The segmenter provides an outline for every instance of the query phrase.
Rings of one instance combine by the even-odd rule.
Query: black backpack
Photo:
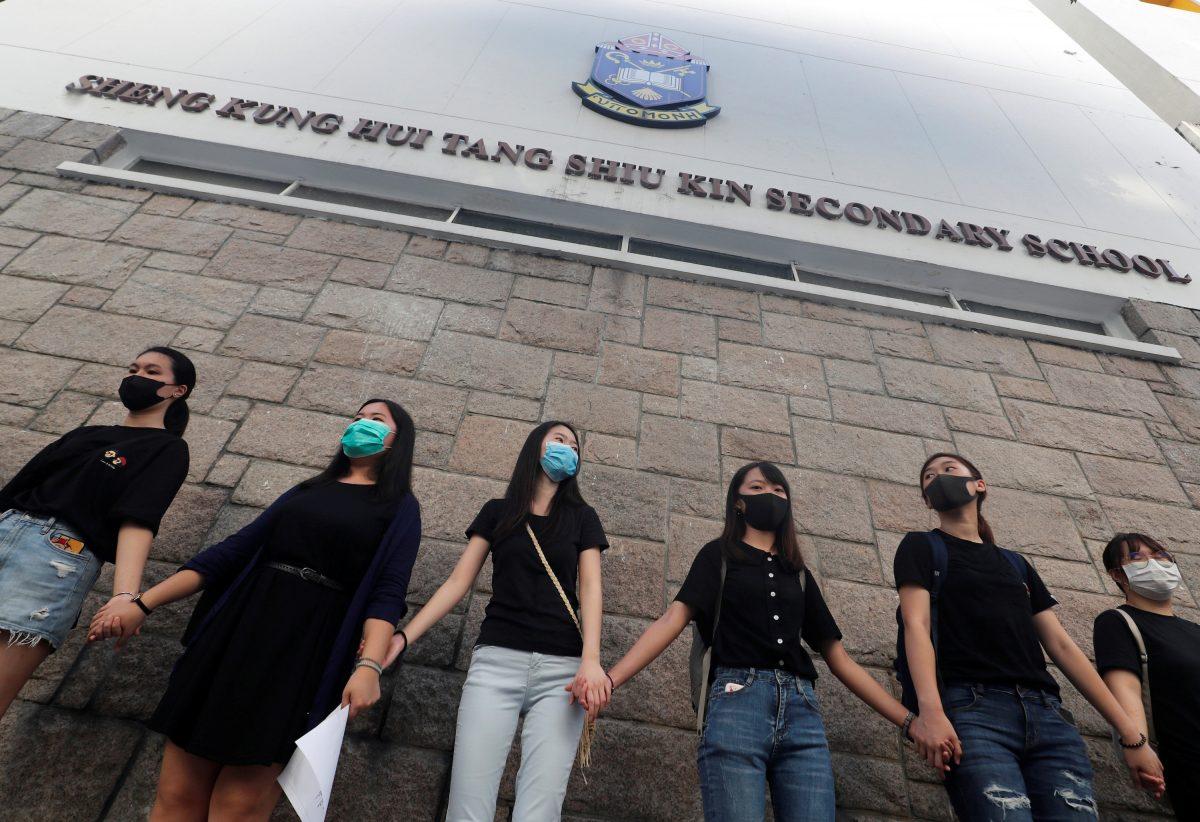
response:
[[[938,646],[938,608],[940,595],[948,570],[949,559],[946,545],[940,534],[930,530],[927,534],[930,543],[933,573],[932,586],[930,590],[930,620],[931,638],[936,660]],[[909,711],[918,712],[917,695],[906,656],[905,641],[905,628],[901,611],[898,605],[896,612],[897,630],[896,656],[894,663],[895,674],[901,686],[901,702]],[[1024,582],[1028,594],[1032,591],[1032,569],[1017,552],[997,547]],[[942,690],[941,674],[938,670],[938,688]]]

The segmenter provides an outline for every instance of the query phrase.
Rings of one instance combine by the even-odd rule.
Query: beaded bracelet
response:
[[[1120,744],[1123,749],[1137,749],[1146,745],[1148,740],[1146,734],[1142,733],[1141,732],[1139,741],[1132,744],[1128,744],[1120,740]]]
[[[905,739],[909,741],[913,741],[911,735],[911,726],[916,717],[916,713],[909,711],[903,722],[902,729],[902,734]]]
[[[382,666],[373,660],[368,658],[363,657],[356,660],[355,669],[362,667],[366,667],[375,671],[378,675],[382,676],[383,670]]]

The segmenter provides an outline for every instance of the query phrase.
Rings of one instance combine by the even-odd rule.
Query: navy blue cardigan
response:
[[[406,595],[420,540],[421,529],[419,503],[409,492],[403,499],[350,603],[327,663],[310,713],[306,730],[318,725],[338,703],[350,675],[365,619],[375,618],[397,625],[407,612]],[[254,567],[264,560],[264,547],[284,501],[298,492],[292,487],[253,521],[231,536],[199,553],[182,567],[200,573],[204,580],[204,592],[181,639],[185,647],[201,635],[214,617],[246,581]]]

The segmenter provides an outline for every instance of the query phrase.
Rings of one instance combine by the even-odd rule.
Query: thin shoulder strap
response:
[[[1143,636],[1132,616],[1120,608],[1114,608],[1110,610],[1119,615],[1126,623],[1138,648],[1141,671],[1141,691],[1144,711],[1146,716],[1149,740],[1153,743],[1157,742],[1152,719],[1148,656]]]
[[[527,521],[525,527],[542,564],[558,593],[581,637],[583,636],[581,625],[576,613],[551,567],[530,524]]]
[[[709,645],[715,645],[716,634],[721,614],[723,599],[723,593],[727,572],[727,562],[723,548],[722,546],[718,590],[714,611],[714,617],[712,631],[712,640]]]

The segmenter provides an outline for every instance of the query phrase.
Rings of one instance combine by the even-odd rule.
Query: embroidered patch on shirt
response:
[[[124,467],[127,463],[127,459],[119,454],[116,450],[107,450],[103,456],[102,461],[108,468],[117,469]]]

